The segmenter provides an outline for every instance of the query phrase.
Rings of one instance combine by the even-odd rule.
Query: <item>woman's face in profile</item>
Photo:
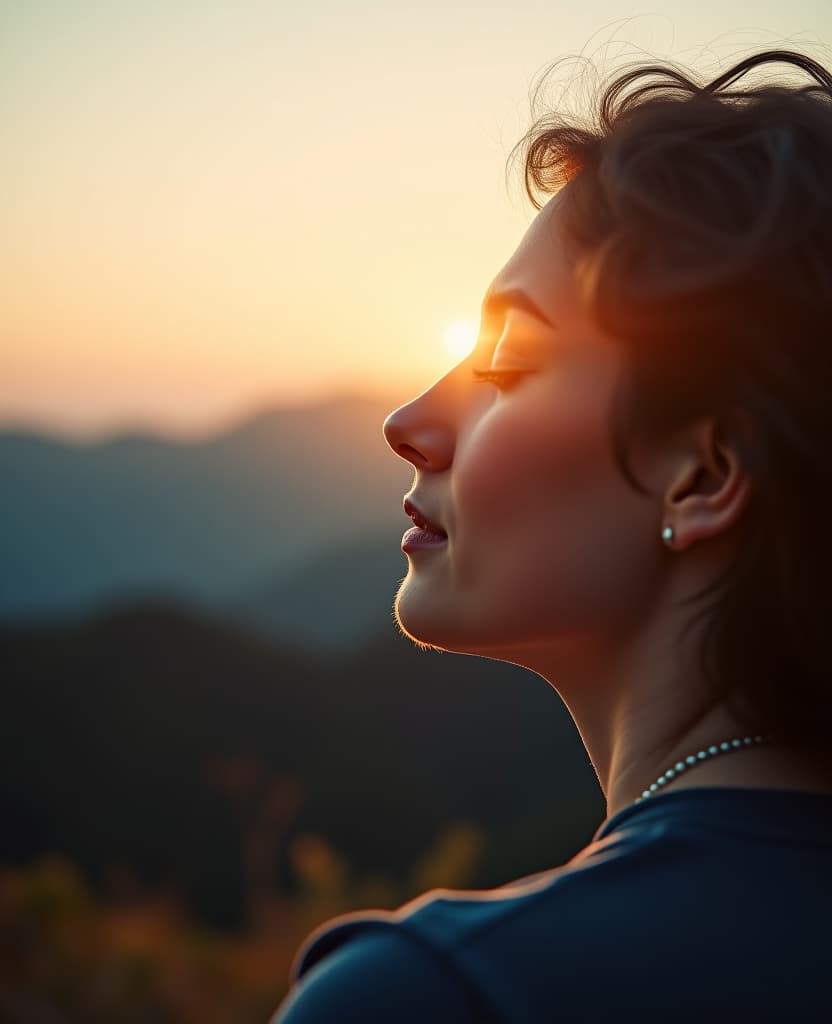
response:
[[[408,498],[427,520],[445,530],[446,540],[408,550],[409,570],[397,594],[395,608],[398,624],[412,639],[445,649],[504,658],[520,662],[535,649],[601,643],[636,617],[660,550],[661,509],[629,487],[613,462],[608,432],[608,409],[623,367],[625,349],[598,329],[581,309],[561,237],[560,212],[568,197],[568,185],[543,208],[487,292],[476,350],[422,394],[389,415],[383,429],[393,451],[413,464],[416,473]],[[493,371],[493,380],[476,380],[473,369]]]

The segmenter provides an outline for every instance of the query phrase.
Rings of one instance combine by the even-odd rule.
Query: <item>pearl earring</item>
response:
[[[674,535],[674,530],[672,526],[668,526],[663,529],[662,534],[662,539],[668,546],[672,546]]]

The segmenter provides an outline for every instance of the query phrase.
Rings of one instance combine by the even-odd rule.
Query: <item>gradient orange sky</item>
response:
[[[266,402],[298,402],[350,389],[402,398],[422,390],[453,361],[442,340],[450,322],[477,319],[481,296],[534,215],[517,179],[507,193],[504,182],[505,157],[529,123],[528,92],[538,72],[553,59],[579,53],[612,67],[645,56],[672,58],[710,73],[756,48],[790,45],[830,62],[832,6],[827,0],[661,1],[661,14],[616,0],[569,5],[518,0],[509,5],[365,2],[238,2],[18,0],[0,5],[0,181],[0,426],[30,425],[82,436],[137,425],[177,433],[199,433]]]

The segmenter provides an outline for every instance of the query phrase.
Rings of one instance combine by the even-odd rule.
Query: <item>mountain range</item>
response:
[[[125,434],[84,444],[19,430],[0,433],[0,473],[4,482],[0,536],[0,618],[8,622],[64,620],[88,614],[103,606],[143,598],[186,601],[291,642],[333,647],[358,646],[373,628],[389,621],[395,587],[408,568],[398,543],[407,523],[401,508],[403,494],[410,488],[413,470],[386,447],[381,424],[395,403],[363,397],[342,397],[315,405],[272,408],[253,415],[214,436],[186,442],[139,434]]]

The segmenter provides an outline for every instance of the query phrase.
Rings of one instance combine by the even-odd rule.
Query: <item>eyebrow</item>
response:
[[[508,290],[490,292],[486,295],[482,305],[483,318],[495,316],[503,312],[508,308],[513,308],[525,311],[548,326],[554,328],[558,327],[542,311],[526,292],[519,289],[506,289]]]

